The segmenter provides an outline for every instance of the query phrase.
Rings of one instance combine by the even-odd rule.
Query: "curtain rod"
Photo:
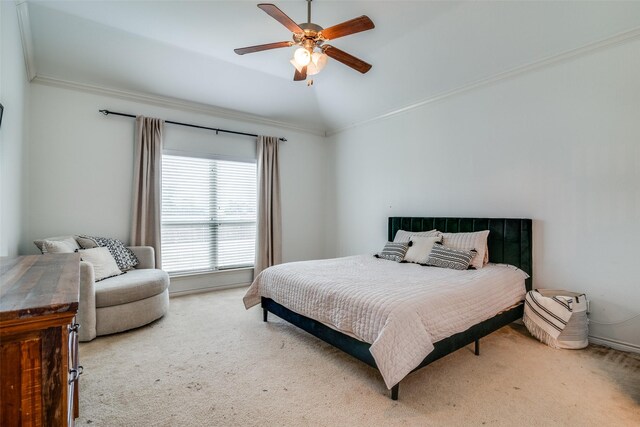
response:
[[[173,121],[165,120],[165,123],[173,124],[183,126],[202,129],[211,130],[216,132],[217,135],[220,132],[241,135],[255,137],[259,135],[255,134],[241,132],[209,127],[178,122]],[[136,115],[116,112],[111,111],[104,109],[98,111],[106,116],[110,114],[115,115],[126,117],[136,118]],[[279,140],[285,142],[288,140],[284,137],[280,137]]]

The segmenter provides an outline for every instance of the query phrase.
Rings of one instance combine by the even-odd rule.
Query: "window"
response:
[[[162,253],[163,269],[170,273],[181,273],[202,272],[243,267],[250,267],[254,265],[257,209],[256,163],[167,155],[163,155],[162,172]]]

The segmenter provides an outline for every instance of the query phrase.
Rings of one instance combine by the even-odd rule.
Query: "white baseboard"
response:
[[[600,337],[590,336],[588,338],[590,343],[600,345],[627,352],[640,353],[640,346],[629,343],[624,342]]]
[[[222,290],[236,288],[247,287],[252,283],[235,283],[237,284],[232,284],[216,285],[212,286],[193,289],[189,289],[170,292],[170,298],[183,296],[187,295],[203,293]]]

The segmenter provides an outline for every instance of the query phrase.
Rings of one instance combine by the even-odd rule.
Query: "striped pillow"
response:
[[[396,243],[405,242],[405,243],[410,241],[412,236],[429,237],[437,237],[442,235],[442,233],[435,229],[428,231],[417,232],[401,230],[397,231],[393,241]]]
[[[403,261],[409,247],[409,243],[400,243],[388,242],[383,249],[383,251],[374,255],[377,259],[378,258],[399,262]]]
[[[432,249],[426,264],[427,266],[431,266],[461,270],[465,270],[469,267],[471,260],[476,254],[476,250],[465,251],[467,250],[460,250],[447,247],[440,244],[435,244]]]
[[[468,251],[471,250],[475,250],[477,254],[474,257],[471,262],[471,266],[477,269],[481,269],[485,263],[485,255],[488,261],[487,239],[488,241],[489,230],[482,230],[484,231],[457,233],[443,233],[443,245],[451,248]]]

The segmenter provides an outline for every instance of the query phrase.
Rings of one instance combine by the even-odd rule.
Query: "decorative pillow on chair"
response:
[[[483,231],[463,233],[443,233],[443,245],[451,248],[469,251],[474,249],[477,253],[472,260],[470,265],[477,269],[481,269],[485,263],[485,254],[488,255],[487,242],[489,230],[483,230]]]
[[[80,247],[73,236],[57,236],[55,237],[50,237],[43,239],[34,240],[33,244],[34,243],[43,254],[45,253],[44,242],[54,242],[51,246],[54,251],[54,246],[62,251],[67,247],[73,252]],[[63,243],[65,246],[58,245],[58,243]],[[62,253],[61,251],[56,253]]]
[[[118,267],[108,248],[104,247],[98,247],[94,248],[78,250],[82,260],[89,262],[94,266],[95,282],[103,280],[107,278],[124,274]]]
[[[70,244],[64,241],[48,240],[44,240],[42,243],[42,254],[50,253],[54,254],[59,253],[74,253],[77,248],[72,248]]]
[[[78,241],[83,249],[89,249],[97,247],[106,247],[111,254],[120,270],[125,271],[132,269],[139,264],[139,261],[133,252],[124,245],[120,240],[108,238],[82,235],[77,238]]]
[[[430,254],[435,243],[440,242],[443,238],[440,236],[429,237],[413,235],[411,237],[411,244],[405,256],[404,261],[421,264],[425,264],[429,258]]]
[[[408,243],[400,243],[388,242],[383,249],[383,251],[374,255],[377,259],[378,258],[399,262],[403,261],[409,247]]]
[[[435,237],[440,236],[443,234],[434,228],[433,230],[420,232],[414,232],[402,230],[398,230],[394,238],[394,243],[403,242],[409,242],[412,236],[429,237]]]
[[[476,251],[474,250],[469,251],[450,248],[440,244],[434,244],[427,262],[425,265],[460,270],[464,270],[468,269],[471,261],[474,256],[476,256]]]
[[[83,236],[76,236],[76,240],[81,248],[85,249],[89,249],[94,248],[99,246],[96,241],[92,238]]]

